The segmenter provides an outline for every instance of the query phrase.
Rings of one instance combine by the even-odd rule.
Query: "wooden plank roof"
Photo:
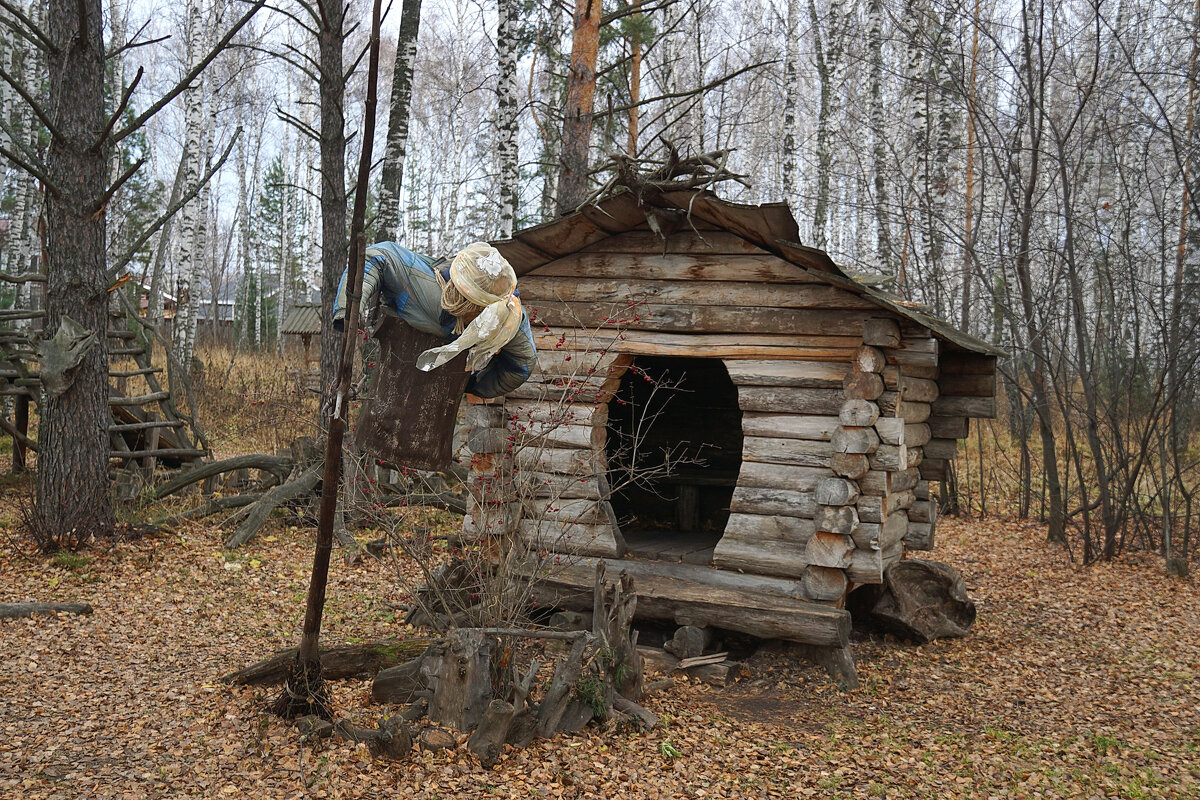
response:
[[[516,232],[511,239],[491,242],[510,263],[519,276],[613,235],[644,227],[651,215],[659,226],[678,225],[682,229],[700,224],[729,231],[801,268],[819,280],[859,295],[881,308],[928,329],[938,338],[956,349],[991,355],[1004,355],[1001,349],[905,304],[902,300],[852,279],[822,250],[801,244],[798,225],[786,203],[748,205],[726,201],[707,191],[678,191],[664,194],[653,203],[641,203],[632,191],[622,190],[560,218]]]
[[[281,326],[281,334],[304,335],[314,335],[320,333],[321,327],[321,305],[317,303],[296,303]]]

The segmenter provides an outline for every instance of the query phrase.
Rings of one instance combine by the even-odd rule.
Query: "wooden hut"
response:
[[[306,369],[312,360],[310,352],[311,341],[314,336],[319,336],[321,328],[321,304],[317,302],[296,302],[285,319],[280,330],[281,335],[299,336],[302,342],[304,357],[304,362]]]
[[[850,631],[845,596],[856,585],[880,583],[887,568],[909,552],[933,547],[937,504],[928,482],[942,480],[972,417],[993,417],[997,349],[849,277],[822,251],[799,244],[798,226],[785,203],[748,207],[689,190],[661,195],[651,204],[626,191],[495,244],[514,266],[539,347],[539,371],[500,404],[474,403],[467,412],[476,493],[515,463],[531,485],[505,496],[507,526],[548,554],[544,599],[588,609],[596,559],[609,559],[608,574],[627,569],[634,577],[640,616],[842,648]],[[464,525],[477,536],[496,515],[477,503]]]

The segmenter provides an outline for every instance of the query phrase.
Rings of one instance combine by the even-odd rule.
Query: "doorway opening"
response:
[[[606,447],[612,491],[611,504],[632,557],[700,564],[711,564],[713,550],[728,523],[730,503],[741,465],[743,434],[737,389],[720,359],[665,356],[638,356],[626,372],[609,406]]]

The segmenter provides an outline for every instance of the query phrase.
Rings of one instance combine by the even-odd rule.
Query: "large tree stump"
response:
[[[913,559],[899,562],[886,569],[883,584],[863,586],[850,594],[847,604],[855,622],[921,643],[940,638],[965,636],[975,621],[976,609],[967,594],[965,585],[959,573],[951,566],[935,561]]]
[[[462,731],[468,731],[478,725],[491,699],[491,680],[490,671],[492,639],[478,629],[460,629],[449,632],[445,641],[434,647],[430,657],[439,661],[432,675],[431,687],[433,692],[428,714],[430,719],[439,724]]]

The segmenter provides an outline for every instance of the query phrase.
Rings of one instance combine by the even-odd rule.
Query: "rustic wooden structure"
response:
[[[596,560],[633,575],[639,616],[844,649],[850,627],[844,598],[855,585],[882,583],[885,571],[908,551],[932,549],[937,513],[929,482],[942,480],[972,417],[993,417],[996,349],[846,275],[824,252],[798,243],[798,228],[786,204],[747,206],[722,201],[709,192],[681,191],[643,197],[621,191],[562,218],[495,243],[520,276],[521,299],[533,318],[540,367],[527,383],[501,403],[473,404],[467,411],[475,501],[465,521],[466,534],[483,537],[502,529],[550,555],[540,599],[586,610]]]
[[[314,302],[296,302],[280,328],[281,335],[300,336],[304,354],[304,362],[306,369],[312,360],[310,350],[312,338],[320,335],[321,325],[321,304]]]

